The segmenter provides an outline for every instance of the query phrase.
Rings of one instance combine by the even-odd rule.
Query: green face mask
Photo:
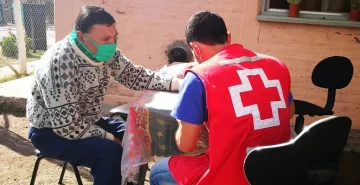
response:
[[[97,43],[88,36],[85,34],[84,34],[87,39],[93,44],[97,46],[97,50],[96,54],[92,54],[92,53],[86,46],[83,42],[79,40],[75,31],[73,31],[70,36],[71,40],[78,40],[78,43],[86,50],[89,55],[90,53],[95,60],[96,58],[96,62],[106,62],[110,60],[114,55],[116,51],[117,47],[117,43],[111,44],[99,44]]]

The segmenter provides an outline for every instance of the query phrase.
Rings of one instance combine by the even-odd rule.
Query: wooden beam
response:
[[[19,71],[14,68],[11,64],[4,60],[1,60],[0,58],[0,60],[6,64],[12,71],[18,75],[20,74]]]

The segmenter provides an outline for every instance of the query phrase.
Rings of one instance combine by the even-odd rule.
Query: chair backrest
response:
[[[244,168],[245,173],[248,180],[251,185],[262,185],[266,184],[287,185],[307,185],[314,184],[311,175],[311,170],[321,168],[330,164],[338,165],[343,150],[346,144],[351,127],[351,119],[347,117],[340,117],[332,116],[320,120],[312,124],[291,141],[283,144],[256,148],[249,153],[245,159]]]
[[[312,73],[312,83],[315,85],[319,87],[330,89],[341,89],[347,86],[350,82],[352,78],[353,74],[353,66],[351,62],[348,58],[341,56],[333,56],[325,59],[319,62],[315,67]]]
[[[327,88],[328,92],[327,101],[324,109],[331,111],[333,108],[335,101],[336,89],[341,89],[346,87],[350,83],[353,76],[353,66],[351,62],[348,58],[341,56],[333,56],[325,59],[319,62],[315,67],[312,73],[312,81],[314,85],[323,88]]]

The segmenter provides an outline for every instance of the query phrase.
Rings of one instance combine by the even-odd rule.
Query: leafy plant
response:
[[[303,1],[301,0],[288,0],[286,1],[290,4],[299,4]]]
[[[4,37],[1,43],[2,53],[3,56],[11,58],[17,58],[18,56],[18,46],[16,37],[14,34],[10,33],[10,35],[6,37]],[[29,55],[30,53],[30,51],[34,49],[33,41],[31,38],[27,37],[25,39],[26,54]]]
[[[360,10],[360,0],[351,0],[351,9],[358,10]]]
[[[11,35],[7,37],[5,37],[3,38],[2,45],[2,55],[6,57],[15,58],[18,56],[18,48],[16,39],[15,35]]]
[[[26,53],[28,56],[30,52],[35,49],[34,43],[32,38],[28,37],[26,37],[25,40]]]

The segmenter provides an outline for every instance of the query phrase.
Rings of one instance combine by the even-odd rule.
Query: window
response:
[[[350,1],[352,0],[304,0],[301,4],[301,10],[306,11],[325,12],[342,13],[346,13],[350,12]],[[289,5],[287,1],[288,0],[268,0],[269,2],[269,8],[272,9],[288,9]]]
[[[262,0],[261,15],[257,16],[259,21],[289,22],[298,23],[313,24],[328,25],[339,26],[356,27],[360,27],[360,22],[349,22],[349,14],[351,6],[351,0],[303,0],[300,5],[300,13],[298,18],[289,18],[288,14],[289,4],[286,0]]]

